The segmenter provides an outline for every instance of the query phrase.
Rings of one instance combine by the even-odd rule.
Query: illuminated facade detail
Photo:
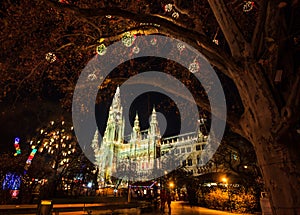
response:
[[[95,133],[91,145],[94,151],[95,157],[95,162],[99,169],[99,176],[101,181],[110,182],[111,176],[118,171],[127,171],[134,170],[134,172],[139,174],[134,174],[135,180],[143,180],[149,173],[155,169],[162,169],[163,167],[162,156],[166,154],[172,150],[176,157],[186,168],[189,171],[197,173],[197,169],[202,162],[200,156],[207,142],[207,138],[198,128],[198,131],[172,137],[165,138],[161,138],[160,130],[158,124],[156,111],[154,106],[150,118],[150,125],[148,129],[141,131],[138,114],[137,112],[136,114],[133,127],[128,142],[124,141],[124,125],[125,120],[123,116],[123,110],[120,99],[120,89],[118,87],[114,96],[109,112],[105,133],[101,144],[99,144],[99,134],[97,129]]]

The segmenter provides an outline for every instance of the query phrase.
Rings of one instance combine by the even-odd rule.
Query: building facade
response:
[[[118,178],[127,178],[127,180],[142,181],[149,178],[153,171],[164,170],[170,157],[169,162],[177,162],[176,166],[184,167],[187,171],[191,172],[194,176],[207,172],[209,167],[212,172],[213,164],[202,165],[201,156],[207,144],[208,136],[203,135],[199,127],[196,131],[181,135],[166,138],[162,138],[160,132],[155,108],[153,108],[150,120],[150,125],[148,129],[141,131],[138,113],[136,115],[129,141],[125,142],[124,133],[125,120],[123,116],[123,110],[120,99],[120,90],[118,86],[109,111],[106,129],[101,144],[99,144],[98,137],[98,131],[96,131],[91,145],[95,153],[95,160],[98,167],[100,180],[104,181],[111,182],[111,176]]]

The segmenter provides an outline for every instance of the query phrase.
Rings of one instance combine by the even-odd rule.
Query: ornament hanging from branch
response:
[[[106,53],[107,49],[105,45],[103,44],[100,45],[96,47],[96,52],[100,55],[104,55]]]
[[[254,1],[245,1],[245,2],[243,6],[243,12],[250,12],[254,7]]]
[[[200,66],[196,59],[195,58],[194,62],[189,65],[189,71],[193,73],[195,73],[199,71],[200,67]]]
[[[133,44],[135,40],[135,36],[130,33],[131,32],[128,32],[124,33],[124,34],[122,38],[122,43],[127,47],[133,46],[131,45]]]
[[[174,19],[178,19],[179,17],[179,13],[177,12],[173,12],[172,16]]]
[[[97,79],[97,76],[93,73],[92,73],[88,75],[88,79],[89,81],[93,81]]]
[[[177,45],[177,49],[181,52],[180,53],[185,49],[185,45],[182,43],[178,43]]]
[[[152,45],[156,45],[157,44],[157,40],[158,39],[154,38],[153,39],[152,38],[150,42],[151,44]]]
[[[218,41],[217,37],[219,30],[219,29],[218,27],[216,34],[215,33],[213,40],[211,41],[217,45],[219,45],[219,41]]]
[[[50,63],[51,63],[55,62],[57,58],[55,54],[51,52],[50,52],[45,55],[45,59]]]
[[[164,7],[164,11],[167,12],[171,12],[173,8],[173,5],[171,4],[166,4]]]
[[[140,50],[141,49],[137,46],[135,46],[135,48],[134,46],[132,50],[134,54],[138,54]]]

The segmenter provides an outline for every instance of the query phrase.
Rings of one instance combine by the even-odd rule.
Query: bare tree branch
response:
[[[204,35],[194,31],[178,25],[171,21],[166,20],[162,17],[154,16],[156,15],[138,14],[115,7],[109,8],[83,9],[78,8],[70,5],[62,5],[58,3],[50,1],[47,1],[47,4],[61,11],[68,11],[74,14],[78,17],[90,18],[94,17],[95,18],[107,15],[118,16],[129,19],[133,20],[140,23],[147,23],[151,22],[159,25],[158,33],[168,36],[177,38],[193,46],[197,49],[215,66],[221,71],[228,76],[233,79],[232,74],[229,70],[236,72],[240,70],[237,65],[233,65],[234,61],[232,57],[228,56],[221,48],[217,46]]]
[[[263,40],[264,30],[265,22],[267,7],[267,1],[263,1],[260,7],[260,9],[257,20],[256,21],[256,25],[253,34],[252,38],[251,45],[253,49],[253,54],[254,58],[259,58],[261,54],[262,50]]]
[[[227,8],[225,3],[221,0],[208,0],[208,1],[213,12],[225,37],[227,42],[229,46],[233,57],[237,57],[238,58],[251,56],[252,54],[250,49],[250,45],[247,43],[232,16]]]

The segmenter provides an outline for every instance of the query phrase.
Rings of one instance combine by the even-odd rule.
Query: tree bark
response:
[[[255,136],[252,141],[254,145],[259,165],[265,182],[265,186],[270,197],[270,202],[272,206],[273,214],[278,215],[293,215],[300,214],[300,184],[299,155],[295,154],[300,151],[297,143],[300,140],[294,135],[288,132],[284,137],[277,139],[270,135],[271,134],[267,130],[260,135]],[[254,135],[258,131],[253,131]]]
[[[285,129],[284,133],[280,131],[284,128],[279,126],[285,121],[273,98],[274,97],[271,91],[267,91],[267,84],[262,75],[262,68],[253,64],[247,71],[247,81],[242,75],[240,83],[236,84],[243,100],[245,111],[240,123],[245,136],[254,146],[259,166],[261,170],[265,183],[265,187],[270,197],[270,201],[272,208],[273,214],[278,215],[290,215],[300,214],[300,169],[299,154],[300,148],[299,144],[300,139],[300,135],[296,133],[296,129],[289,125],[289,129]]]

